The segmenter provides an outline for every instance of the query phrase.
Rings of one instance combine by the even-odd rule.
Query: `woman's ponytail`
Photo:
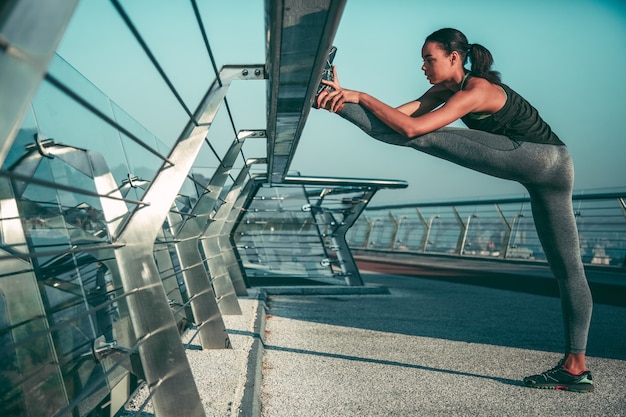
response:
[[[471,72],[473,76],[484,78],[493,83],[497,84],[501,83],[500,73],[491,69],[493,62],[492,54],[486,48],[479,44],[470,44],[467,51],[468,51],[467,55],[471,64]]]

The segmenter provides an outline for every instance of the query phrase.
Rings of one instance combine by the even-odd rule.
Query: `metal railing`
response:
[[[240,312],[230,275],[227,281],[210,260],[225,254],[204,245],[213,238],[207,227],[224,227],[226,222],[217,218],[236,196],[235,189],[245,182],[250,168],[241,148],[245,139],[265,136],[236,129],[226,97],[233,80],[264,80],[263,64],[240,66],[224,65],[218,70],[206,41],[207,67],[186,65],[201,70],[203,82],[184,98],[182,75],[164,71],[154,56],[163,53],[163,44],[143,39],[150,30],[136,25],[152,19],[139,8],[128,14],[118,0],[108,4],[101,2],[94,7],[110,8],[110,21],[128,27],[123,44],[138,46],[150,60],[142,75],[158,81],[145,84],[155,90],[166,84],[170,91],[157,100],[150,94],[141,95],[145,109],[175,102],[160,130],[149,129],[115,103],[58,54],[48,39],[59,39],[71,15],[57,0],[46,7],[32,2],[13,2],[5,7],[0,29],[0,70],[0,86],[17,85],[21,88],[2,88],[3,102],[15,106],[0,123],[0,340],[0,416],[115,415],[142,382],[151,390],[138,412],[149,402],[156,415],[205,415],[180,336],[185,331],[204,348],[227,348],[230,344],[222,316]],[[177,34],[180,42],[205,30],[194,1],[179,7],[190,9],[187,32]],[[202,56],[195,48],[180,48],[167,54],[184,63]],[[223,134],[207,136],[210,126]],[[226,119],[215,120],[220,107]]]
[[[329,43],[336,28],[341,1],[316,2],[317,14],[301,0],[287,3],[267,1],[266,32],[269,49],[289,58],[249,65],[217,65],[207,34],[212,22],[223,18],[211,2],[164,2],[159,5],[118,0],[82,2],[76,18],[95,32],[107,33],[105,51],[81,37],[80,47],[94,52],[115,69],[109,72],[117,85],[133,86],[124,103],[116,103],[55,51],[78,1],[52,0],[45,5],[34,2],[3,2],[0,24],[0,100],[4,111],[0,119],[0,416],[115,416],[139,386],[150,392],[133,405],[136,416],[145,410],[160,416],[202,416],[207,415],[185,351],[194,339],[202,349],[229,349],[230,339],[222,316],[242,314],[237,297],[247,295],[247,287],[230,237],[245,200],[252,199],[254,177],[279,175],[291,159],[309,109],[315,78],[310,70],[286,61],[305,58],[312,69],[323,66],[315,50],[325,48],[312,34]],[[351,215],[333,228],[332,237],[337,241],[368,201],[353,200]],[[257,80],[257,94],[230,93],[232,83]],[[284,112],[296,103],[298,121],[292,130]],[[222,33],[217,40],[233,50],[233,38]],[[309,20],[293,25],[303,15],[315,15],[316,31]],[[167,42],[163,42],[163,22],[154,13],[167,18]],[[291,29],[284,47],[280,47],[284,25]],[[294,38],[294,26],[307,43],[306,49]],[[234,114],[246,116],[237,120],[254,126],[236,126]],[[333,215],[325,206],[314,214]],[[374,193],[366,184],[363,195]],[[116,57],[107,56],[109,46]]]
[[[313,279],[335,279],[348,285],[364,285],[344,236],[380,188],[406,188],[406,181],[320,177],[287,176],[284,184],[271,186],[259,183],[253,197],[248,203],[233,237],[240,257],[249,279],[260,278],[255,282],[268,282],[262,278],[282,277],[292,281],[296,278]]]
[[[378,251],[429,254],[442,254],[457,256],[545,262],[546,258],[534,227],[529,197],[486,200],[472,200],[399,205],[370,206],[347,234],[348,243],[352,248]],[[602,265],[622,268],[626,266],[626,192],[580,194],[573,196],[573,205],[579,233],[582,260],[585,264]]]

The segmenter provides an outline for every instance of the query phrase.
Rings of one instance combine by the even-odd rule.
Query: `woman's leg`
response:
[[[340,115],[353,123],[375,139],[392,144],[410,147],[457,164],[489,175],[519,182],[528,189],[536,228],[549,264],[559,284],[565,326],[566,354],[584,355],[592,309],[592,300],[582,264],[578,239],[578,234],[572,208],[573,167],[566,147],[514,141],[507,137],[468,129],[443,128],[431,133],[414,138],[408,139],[392,130],[360,105],[347,103]]]
[[[538,235],[552,271],[557,279],[561,296],[566,344],[566,354],[581,355],[585,354],[592,309],[592,298],[582,263],[581,258],[578,233],[573,212],[570,188],[552,188],[541,185],[528,185],[528,189],[531,197],[531,206]],[[566,367],[570,369],[575,373],[582,371],[585,366],[584,358],[578,357],[578,362],[574,363],[576,356],[566,359]],[[563,174],[563,178],[568,178],[567,174]]]
[[[346,103],[340,115],[357,126],[367,134],[377,140],[394,145],[412,147],[418,150],[468,168],[494,176],[523,182],[527,173],[525,169],[513,170],[510,164],[518,158],[511,153],[521,145],[507,137],[464,128],[443,128],[427,134],[410,139],[403,136],[387,126],[362,106],[352,103]]]

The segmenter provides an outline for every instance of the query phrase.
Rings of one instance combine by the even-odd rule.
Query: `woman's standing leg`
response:
[[[581,258],[578,233],[572,205],[571,185],[573,181],[573,169],[569,157],[563,148],[563,161],[558,177],[553,179],[552,183],[547,185],[526,185],[531,197],[531,205],[537,232],[551,269],[559,284],[565,328],[566,348],[567,355],[565,366],[575,374],[585,370],[584,358],[592,310],[592,299]]]
[[[565,359],[554,368],[540,374],[524,377],[524,383],[528,386],[538,388],[564,389],[581,392],[590,392],[594,390],[592,375],[587,369],[585,355],[593,305],[592,297],[584,271],[581,258],[578,234],[572,204],[573,165],[565,147],[560,147],[559,168],[541,184],[526,184],[531,197],[531,205],[537,232],[552,271],[558,282],[562,309],[565,337]]]

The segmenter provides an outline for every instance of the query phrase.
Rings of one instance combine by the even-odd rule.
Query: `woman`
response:
[[[582,392],[594,391],[592,377],[586,366],[585,353],[592,308],[592,300],[581,260],[577,230],[572,207],[573,165],[566,147],[528,102],[500,81],[499,73],[491,70],[493,59],[489,51],[481,45],[469,44],[464,34],[454,29],[444,28],[427,37],[422,49],[423,70],[432,87],[418,99],[394,108],[365,93],[341,88],[334,67],[331,76],[321,80],[326,87],[318,96],[315,104],[319,107],[337,113],[359,127],[374,138],[391,144],[410,147],[468,168],[494,176],[519,182],[528,190],[536,228],[551,269],[559,284],[565,329],[565,355],[556,367],[540,374],[524,378],[525,385],[537,388],[561,389]],[[470,129],[444,127],[460,118]],[[467,71],[464,66],[469,58],[472,70]]]

